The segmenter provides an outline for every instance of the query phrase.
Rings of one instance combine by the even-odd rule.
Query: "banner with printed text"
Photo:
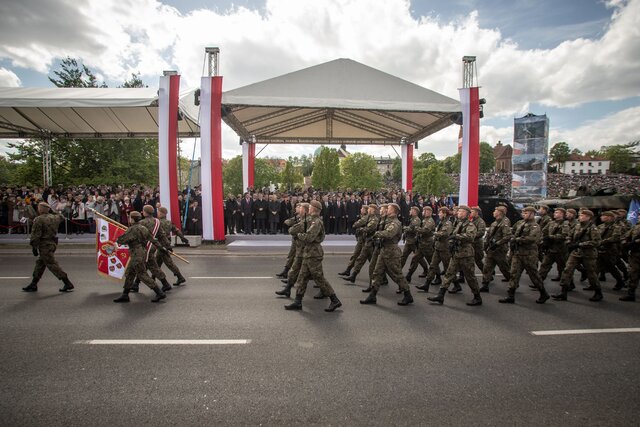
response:
[[[512,199],[538,199],[545,198],[547,194],[547,174],[549,121],[547,115],[539,115],[529,114],[524,117],[514,119],[514,136],[512,162]]]
[[[125,231],[125,229],[101,218],[96,218],[96,241],[97,263],[98,274],[119,280],[123,279],[125,270],[130,258],[129,254],[129,250],[127,246],[117,244],[117,240]]]

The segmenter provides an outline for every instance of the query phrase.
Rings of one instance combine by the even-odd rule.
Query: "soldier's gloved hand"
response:
[[[379,238],[381,237],[380,232],[375,232],[373,237],[375,238]]]
[[[38,249],[36,247],[32,247],[32,252],[35,257],[39,256]]]
[[[161,246],[157,249],[164,254],[168,254],[169,252],[166,248]]]
[[[520,243],[524,242],[524,238],[520,237],[516,237],[515,240],[516,243]]]
[[[174,253],[173,252],[173,248],[171,247],[167,248],[166,248],[168,252]]]
[[[569,251],[572,251],[578,248],[579,246],[579,244],[577,243],[570,243],[567,247]]]

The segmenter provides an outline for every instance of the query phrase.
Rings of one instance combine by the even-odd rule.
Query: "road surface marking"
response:
[[[28,279],[31,277],[26,277],[26,276],[24,277],[0,277],[0,279],[4,279],[8,280],[15,279]]]
[[[212,277],[201,277],[203,276],[193,277],[193,276],[188,278],[193,279],[269,279],[274,278],[270,276],[256,277],[220,277],[216,276]]]
[[[529,332],[535,336],[565,335],[588,334],[616,333],[640,333],[640,328],[610,328],[608,329],[586,329],[564,330],[533,331]]]
[[[99,345],[228,345],[247,344],[251,343],[251,339],[195,339],[183,340],[177,339],[173,340],[163,339],[105,339],[101,340],[79,340],[74,342],[74,344]]]

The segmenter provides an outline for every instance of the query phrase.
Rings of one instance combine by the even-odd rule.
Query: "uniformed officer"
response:
[[[369,265],[369,287],[363,291],[369,292],[373,289],[372,284],[375,269],[381,248],[380,245],[373,245],[373,251]],[[380,211],[380,218],[378,222],[378,226],[376,232],[384,230],[387,222],[387,212],[388,204],[384,203],[380,205],[379,213]],[[379,283],[379,285],[387,285],[388,283],[387,278],[385,273],[382,279],[382,283]]]
[[[61,292],[68,292],[74,289],[74,285],[70,281],[67,275],[58,264],[54,256],[57,246],[57,233],[59,225],[64,219],[62,215],[50,213],[50,206],[44,202],[38,203],[38,211],[39,215],[34,219],[30,239],[33,255],[38,257],[32,274],[32,280],[30,284],[21,289],[26,292],[37,292],[37,285],[47,267],[53,273],[55,277],[63,282],[64,286],[58,290]]]
[[[627,294],[618,299],[622,301],[632,302],[635,301],[635,293],[640,281],[640,223],[637,223],[627,234],[623,240],[623,247],[629,251],[629,258],[630,273],[629,288]]]
[[[537,213],[538,213],[539,217],[537,222],[540,227],[542,233],[544,234],[546,228],[552,220],[552,219],[549,213],[550,208],[545,205],[539,205]],[[539,246],[538,251],[539,261],[543,261],[544,250],[543,246]]]
[[[438,212],[439,220],[434,232],[434,248],[431,260],[430,260],[428,273],[426,279],[425,284],[421,286],[416,287],[423,291],[428,292],[430,286],[433,285],[441,284],[441,274],[439,264],[442,263],[443,267],[442,271],[446,272],[450,261],[451,255],[448,242],[448,239],[453,229],[452,222],[448,220],[449,209],[445,207],[441,207]],[[434,281],[435,277],[438,280]]]
[[[568,242],[569,257],[560,280],[561,292],[551,296],[556,300],[563,301],[567,301],[567,295],[574,271],[580,263],[584,266],[590,285],[587,289],[596,291],[589,301],[601,301],[603,298],[596,271],[597,249],[600,243],[600,234],[592,221],[594,214],[591,210],[581,210],[579,214],[579,224],[574,229],[571,238]]]
[[[490,226],[485,241],[484,246],[485,254],[483,264],[483,273],[482,286],[479,292],[489,292],[489,285],[493,279],[496,264],[506,280],[510,280],[510,267],[507,261],[508,246],[511,238],[511,228],[509,219],[506,216],[507,208],[503,206],[497,206],[493,213],[494,221]]]
[[[287,277],[288,273],[292,266],[296,256],[297,242],[296,237],[292,235],[291,240],[290,248],[285,265],[282,272],[276,274],[276,277],[283,279]],[[295,208],[294,216],[285,220],[284,223],[287,229],[302,220],[299,212],[299,208],[300,204],[296,204]]]
[[[287,310],[302,310],[302,300],[304,296],[309,279],[313,279],[315,283],[319,286],[321,293],[329,297],[331,301],[329,306],[324,310],[327,312],[332,312],[343,305],[324,276],[322,267],[323,251],[321,244],[325,237],[325,232],[323,222],[319,216],[322,209],[321,203],[315,200],[311,200],[309,208],[308,228],[302,233],[298,234],[298,239],[305,243],[302,266],[296,282],[296,296],[294,302],[284,307]]]
[[[445,292],[453,282],[458,272],[462,271],[467,282],[473,293],[474,298],[466,305],[474,306],[478,306],[482,304],[482,299],[480,295],[477,281],[475,277],[473,243],[475,239],[477,230],[474,224],[468,220],[471,210],[468,206],[462,205],[458,207],[457,216],[458,221],[452,234],[448,239],[452,256],[446,272],[444,282],[441,287],[437,296],[427,298],[429,300],[443,305]]]
[[[620,233],[622,237],[626,236],[633,226],[627,219],[627,211],[624,209],[618,209],[617,211],[613,211],[618,215],[616,217],[618,226],[620,227]],[[622,272],[624,280],[628,280],[629,276],[629,272],[626,264],[625,263],[629,261],[628,254],[628,250],[620,245],[619,250],[620,256],[616,261],[616,267]]]
[[[405,306],[413,303],[413,299],[409,287],[405,278],[402,273],[401,260],[402,253],[399,248],[398,243],[401,238],[402,232],[402,225],[397,217],[401,207],[394,203],[390,203],[387,207],[387,215],[384,228],[374,234],[374,238],[379,240],[379,245],[380,249],[374,272],[372,283],[373,288],[365,300],[359,301],[363,304],[376,304],[376,296],[384,276],[388,273],[392,280],[397,284],[404,294],[403,298],[397,305]]]
[[[171,221],[166,218],[168,211],[166,207],[158,207],[158,218],[160,221],[160,226],[163,232],[158,235],[158,240],[168,252],[159,251],[156,252],[155,257],[159,268],[161,268],[164,262],[177,279],[173,286],[180,286],[181,284],[186,282],[186,280],[173,260],[169,253],[173,251],[171,244],[170,237],[172,233],[179,237],[183,243],[189,246],[189,242],[178,228]]]
[[[130,214],[130,227],[117,240],[118,245],[128,245],[130,258],[126,268],[124,276],[125,280],[123,292],[121,296],[113,301],[119,303],[130,302],[129,293],[134,284],[134,279],[137,278],[144,283],[155,292],[156,296],[151,302],[158,302],[166,297],[165,293],[156,285],[154,281],[147,273],[146,258],[146,245],[149,242],[160,251],[168,252],[152,235],[146,227],[141,224],[142,217],[140,213],[134,210]]]
[[[474,253],[474,260],[476,265],[480,271],[484,270],[483,262],[484,254],[484,237],[487,229],[485,220],[481,217],[482,211],[478,206],[474,206],[471,211],[470,220],[476,227],[477,231],[475,239],[473,243]]]
[[[153,206],[149,205],[144,205],[142,213],[143,218],[140,222],[140,224],[147,228],[153,237],[158,240],[165,241],[165,239],[170,240],[170,237],[165,236],[159,220],[153,216],[155,210]],[[153,279],[158,279],[162,284],[162,291],[165,292],[170,291],[172,288],[166,279],[166,275],[160,268],[155,258],[156,249],[154,245],[151,245],[148,249],[146,264],[147,268],[151,273]],[[140,280],[138,280],[133,287],[132,291],[137,293]]]
[[[535,215],[536,211],[534,207],[529,206],[524,208],[522,213],[523,219],[516,224],[514,235],[511,240],[513,252],[510,274],[510,281],[508,289],[508,296],[499,300],[500,303],[515,303],[515,292],[519,285],[519,281],[522,274],[523,270],[527,272],[532,282],[540,292],[540,296],[535,303],[542,304],[550,299],[538,272],[538,248],[542,235],[540,227],[535,220]]]
[[[289,226],[288,232],[292,237],[295,248],[295,255],[291,267],[288,271],[287,278],[281,281],[286,284],[282,290],[274,292],[278,295],[290,298],[291,290],[295,284],[302,266],[304,251],[306,243],[298,238],[300,234],[306,231],[308,224],[308,215],[309,203],[299,203],[296,207],[296,212],[298,217],[298,221]]]
[[[417,252],[418,244],[418,235],[417,233],[418,229],[421,225],[421,220],[419,216],[419,206],[412,206],[410,209],[409,225],[403,227],[404,246],[402,251],[401,260],[401,266],[403,268],[410,254]]]
[[[554,264],[556,265],[559,276],[565,268],[567,257],[566,241],[570,236],[570,227],[565,219],[565,209],[559,207],[554,209],[553,219],[542,232],[542,244],[545,250],[542,262],[539,269],[540,278],[543,282]]]
[[[435,222],[432,217],[432,208],[429,206],[423,206],[422,219],[420,226],[417,230],[418,244],[417,250],[411,261],[410,266],[406,278],[409,283],[411,283],[411,277],[419,265],[423,266],[424,276],[427,277],[428,263],[433,258],[434,244],[434,233],[436,226]]]
[[[367,261],[372,262],[372,257],[374,250],[373,234],[377,231],[380,220],[378,206],[374,204],[367,205],[368,211],[368,219],[367,223],[363,228],[362,233],[364,237],[364,241],[362,249],[354,265],[349,277],[343,277],[343,279],[354,284],[356,279],[363,266]],[[368,291],[372,290],[370,283],[368,288],[363,291]]]
[[[615,265],[621,254],[619,250],[622,234],[619,226],[616,222],[616,214],[611,211],[604,211],[600,217],[602,223],[597,227],[601,237],[601,242],[598,248],[597,269],[600,273],[611,273],[616,281],[615,290],[621,290],[625,285],[623,277],[621,273]]]
[[[354,222],[351,227],[354,231],[356,238],[357,243],[352,254],[350,258],[349,263],[344,272],[338,273],[341,276],[350,276],[351,270],[355,264],[357,259],[360,254],[365,243],[365,237],[364,228],[369,220],[368,213],[368,209],[366,205],[363,205],[360,210],[360,218]]]

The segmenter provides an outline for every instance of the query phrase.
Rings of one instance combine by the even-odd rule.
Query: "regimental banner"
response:
[[[130,259],[129,250],[126,245],[120,245],[115,241],[127,230],[101,218],[96,218],[96,242],[97,264],[98,274],[119,280],[123,279],[125,270]]]
[[[524,117],[514,119],[514,137],[512,161],[512,199],[537,199],[546,198],[547,192],[548,138],[549,128],[549,121],[546,115],[539,115],[529,114]]]

